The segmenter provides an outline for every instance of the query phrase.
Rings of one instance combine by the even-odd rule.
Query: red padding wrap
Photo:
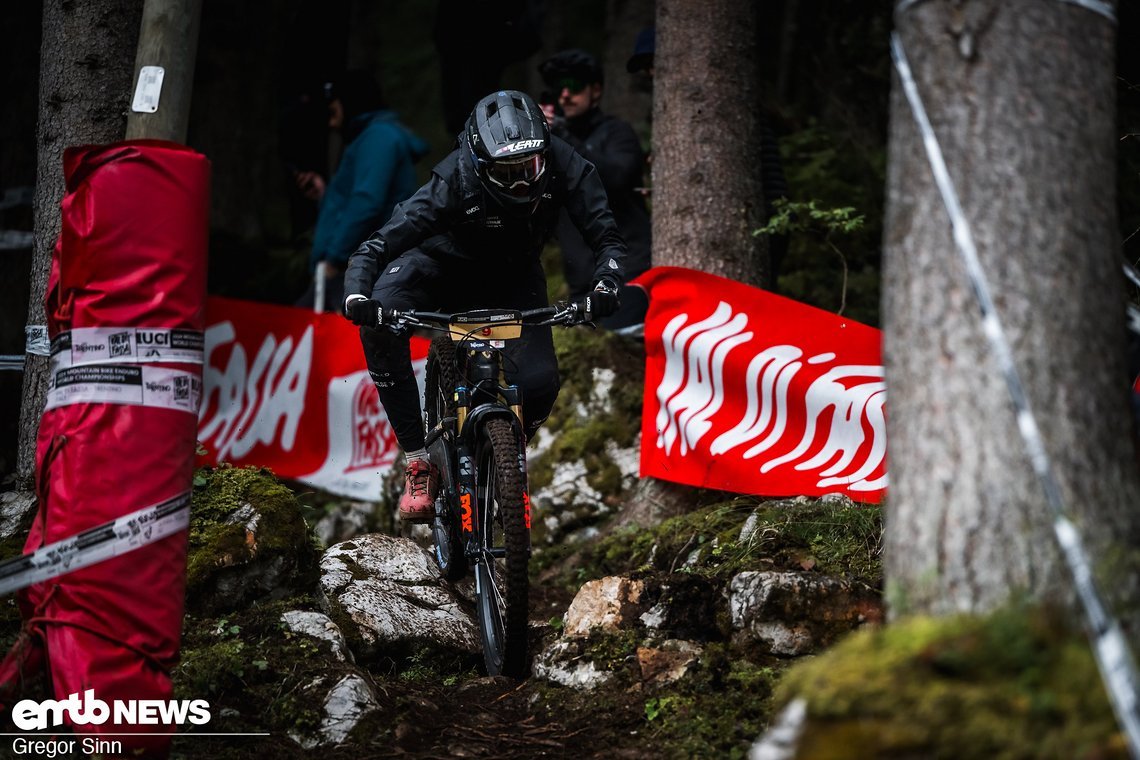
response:
[[[54,352],[66,338],[71,348],[52,357],[53,384],[37,441],[38,514],[24,553],[190,491],[195,457],[197,413],[202,367],[190,351],[167,353],[155,335],[199,336],[204,327],[210,165],[204,156],[178,144],[155,141],[127,141],[110,145],[71,148],[64,155],[66,191],[62,204],[62,231],[53,259],[45,306]],[[12,681],[19,667],[45,660],[56,700],[91,689],[100,700],[171,700],[170,670],[179,654],[186,561],[186,532],[180,531],[122,556],[33,585],[18,595],[26,633],[0,669],[0,679]],[[167,373],[183,379],[157,403],[138,401],[133,386],[117,401],[119,389],[86,380],[71,384],[72,396],[60,397],[61,364],[80,371],[136,373],[145,368],[143,381]],[[169,750],[170,736],[117,736],[125,751],[163,757]],[[163,733],[175,728],[161,725],[114,725],[75,725],[82,734]],[[160,401],[175,392],[183,394],[181,406]],[[143,343],[160,343],[144,356]],[[157,328],[153,332],[113,328]]]

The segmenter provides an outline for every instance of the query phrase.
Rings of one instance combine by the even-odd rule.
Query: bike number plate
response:
[[[461,323],[451,322],[450,327],[450,336],[454,341],[468,340],[491,341],[499,341],[516,339],[521,336],[522,328],[521,322],[516,321],[512,322],[480,323]]]

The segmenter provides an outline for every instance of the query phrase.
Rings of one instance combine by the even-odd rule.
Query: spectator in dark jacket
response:
[[[602,112],[599,106],[603,91],[603,71],[593,56],[581,50],[573,49],[560,52],[541,64],[539,70],[547,89],[549,103],[543,104],[553,134],[562,138],[595,166],[605,188],[616,223],[628,247],[626,266],[627,279],[635,277],[651,267],[651,223],[641,187],[644,183],[645,158],[638,136],[627,122]],[[576,298],[589,291],[591,284],[593,253],[564,213],[556,230],[563,255],[565,276],[571,297]],[[644,291],[636,287],[622,287],[621,309],[611,317],[602,321],[603,326],[614,330],[636,329],[643,324],[647,303]]]
[[[325,296],[321,311],[338,311],[343,300],[343,276],[348,259],[362,241],[389,218],[396,204],[411,196],[418,186],[414,163],[428,153],[428,144],[400,123],[395,112],[387,109],[380,87],[367,72],[355,71],[346,74],[330,86],[330,128],[341,129],[345,146],[338,168],[326,188],[319,174],[312,172],[299,173],[297,180],[303,190],[321,201],[310,258],[310,271],[314,272],[314,283],[297,302],[298,306],[312,307],[315,301],[317,271],[323,274]]]

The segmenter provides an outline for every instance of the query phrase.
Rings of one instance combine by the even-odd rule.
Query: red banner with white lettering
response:
[[[399,450],[367,370],[357,329],[338,314],[317,314],[303,309],[214,297],[208,299],[203,381],[204,391],[197,435],[206,452],[199,464],[226,463],[269,467],[278,477],[302,482],[353,499],[372,500],[379,498],[382,473],[394,463]],[[428,340],[412,338],[413,365],[421,382]]]
[[[648,291],[650,302],[645,328],[647,362],[640,475],[701,487],[768,496],[845,494],[857,501],[878,502],[886,489],[885,392],[879,331],[849,319],[721,277],[682,268],[654,268],[634,281]]]

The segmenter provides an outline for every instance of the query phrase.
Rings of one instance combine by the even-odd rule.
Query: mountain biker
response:
[[[589,319],[612,315],[619,307],[618,290],[624,281],[625,244],[617,230],[597,169],[564,141],[552,136],[536,102],[522,92],[506,90],[486,95],[473,110],[453,152],[434,167],[431,178],[413,196],[396,207],[390,220],[360,245],[349,261],[345,277],[345,316],[359,326],[368,369],[407,461],[405,488],[399,504],[400,518],[415,523],[432,519],[438,474],[425,449],[419,392],[411,364],[408,334],[396,334],[381,324],[381,309],[447,308],[453,311],[492,307],[527,309],[547,306],[547,288],[540,255],[564,208],[594,252],[594,288],[579,300]],[[523,418],[528,441],[547,417],[560,388],[550,326],[527,326],[506,351],[507,380],[523,390]]]

